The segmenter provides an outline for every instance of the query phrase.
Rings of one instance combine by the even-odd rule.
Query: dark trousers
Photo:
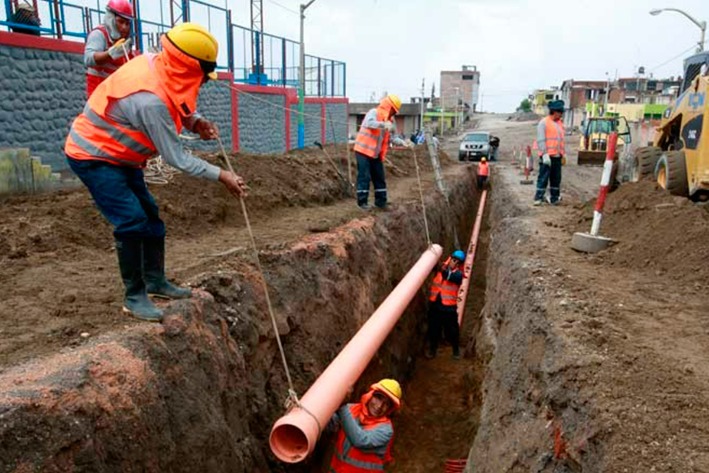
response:
[[[91,194],[97,207],[103,215],[114,226],[114,238],[119,239],[164,238],[165,234],[165,226],[159,215],[157,204],[145,185],[142,169],[112,165],[106,162],[94,160],[76,160],[69,158],[68,163],[74,172],[86,186]]]
[[[374,204],[378,207],[385,207],[387,203],[387,192],[383,162],[379,159],[370,158],[356,151],[358,171],[357,182],[357,202],[359,206],[368,205],[368,200],[370,185],[370,180],[374,185]]]
[[[441,333],[443,332],[447,341],[452,345],[453,354],[459,354],[459,331],[457,311],[456,306],[445,306],[439,301],[430,303],[428,315],[428,336],[430,353],[435,355],[441,338]]]
[[[483,189],[487,181],[488,177],[489,176],[484,176],[478,175],[477,178],[477,188],[481,190]]]
[[[539,172],[537,182],[536,194],[534,200],[539,201],[544,200],[547,185],[549,185],[550,193],[550,199],[551,203],[555,203],[559,201],[560,193],[560,185],[562,177],[562,160],[561,156],[551,156],[551,166],[545,165],[542,162],[541,157],[539,161]]]

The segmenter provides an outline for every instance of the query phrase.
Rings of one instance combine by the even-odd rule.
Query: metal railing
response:
[[[182,16],[204,25],[217,39],[222,46],[217,59],[217,70],[233,72],[235,82],[264,86],[299,87],[299,43],[284,37],[253,31],[249,28],[232,23],[232,10],[212,4],[207,0],[183,0]],[[30,0],[36,7],[37,15],[42,23],[39,27],[13,22],[12,17],[17,0],[1,0],[0,5],[0,29],[11,30],[21,28],[31,34],[74,41],[83,41],[92,29],[101,24],[103,17],[103,6],[107,0]],[[159,36],[171,28],[170,18],[166,14],[171,0],[136,0],[136,19],[132,28],[137,47],[141,52],[158,50],[160,46]],[[305,95],[310,96],[346,96],[346,64],[343,62],[305,54]]]

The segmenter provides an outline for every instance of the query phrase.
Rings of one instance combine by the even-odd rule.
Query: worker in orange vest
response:
[[[135,55],[132,49],[131,26],[134,16],[133,6],[129,0],[109,0],[107,4],[102,25],[97,26],[87,35],[84,53],[84,63],[86,67],[86,85],[87,97],[90,97],[97,86]]]
[[[463,280],[463,263],[465,259],[465,252],[456,249],[437,272],[433,280],[430,291],[429,300],[428,328],[429,348],[426,357],[430,359],[436,356],[442,330],[452,346],[453,359],[460,359],[459,344],[459,331],[457,311],[458,294],[460,286]]]
[[[488,180],[489,176],[489,165],[486,158],[482,157],[477,167],[477,187],[482,190]]]
[[[195,112],[200,86],[215,77],[218,42],[206,29],[193,23],[181,23],[161,37],[162,49],[160,53],[142,55],[129,62],[97,87],[81,113],[73,122],[65,146],[69,166],[87,187],[100,211],[113,226],[120,272],[125,286],[124,311],[144,320],[162,321],[162,311],[153,305],[147,294],[165,298],[186,298],[192,296],[189,289],[176,286],[166,279],[164,266],[165,226],[159,215],[157,206],[144,181],[143,170],[149,157],[159,154],[169,164],[186,174],[220,182],[235,196],[245,196],[245,184],[242,178],[196,157],[184,150],[178,137],[183,127],[199,134],[202,139],[217,139],[218,127]]]
[[[562,175],[562,164],[565,154],[565,129],[561,119],[563,114],[565,104],[561,99],[549,102],[549,115],[540,121],[537,127],[537,144],[540,161],[540,165],[534,202],[535,206],[543,204],[547,187],[549,184],[550,194],[550,201],[551,205],[557,205],[560,199],[560,186]]]
[[[328,424],[328,430],[338,429],[335,446],[335,451],[330,464],[329,473],[364,473],[376,471],[383,471],[386,464],[392,461],[391,450],[394,435],[393,426],[390,416],[401,407],[402,390],[398,382],[392,379],[383,379],[369,387],[369,391],[362,396],[359,403],[347,404],[341,407]]]
[[[365,116],[356,139],[354,147],[358,167],[357,188],[357,205],[364,210],[370,210],[368,202],[370,182],[374,183],[374,203],[377,208],[384,209],[387,205],[387,191],[384,168],[383,164],[387,154],[391,133],[397,129],[393,118],[401,109],[401,99],[395,95],[388,95],[380,101],[379,106],[370,110]]]

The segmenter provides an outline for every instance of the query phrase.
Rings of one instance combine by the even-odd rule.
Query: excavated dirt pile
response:
[[[614,266],[630,267],[671,279],[676,284],[696,284],[699,288],[706,287],[709,282],[709,267],[705,263],[709,258],[709,245],[706,240],[709,233],[709,207],[695,204],[684,198],[671,196],[651,181],[622,185],[617,191],[610,194],[606,204],[601,233],[617,240],[618,244],[597,256],[598,263]],[[588,231],[593,215],[593,201],[583,209],[579,222],[583,223],[577,231]]]
[[[0,472],[128,471],[219,472],[311,471],[319,466],[318,454],[310,463],[286,468],[269,454],[267,439],[272,422],[282,414],[287,384],[239,208],[218,184],[177,176],[173,184],[153,188],[168,229],[168,264],[170,274],[196,288],[195,298],[167,304],[164,324],[137,323],[120,314],[121,290],[116,271],[110,231],[94,209],[85,190],[9,199],[0,207],[0,281],[4,289],[0,313]],[[272,157],[236,155],[235,166],[252,187],[248,205],[277,318],[297,390],[301,395],[427,248],[411,151],[393,152],[387,171],[393,208],[386,212],[363,213],[346,194],[347,189],[319,150]],[[430,163],[421,148],[419,156],[432,239],[449,251],[453,245],[453,221],[465,230],[471,227],[475,202],[471,166],[450,166],[443,169],[450,193],[451,207],[434,188]],[[425,300],[423,292],[416,297],[360,381],[364,384],[384,375],[406,379],[414,366],[411,354],[421,351]],[[345,173],[344,149],[329,149]]]

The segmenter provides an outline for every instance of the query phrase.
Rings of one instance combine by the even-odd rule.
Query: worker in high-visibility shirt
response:
[[[401,108],[401,101],[397,95],[388,95],[380,101],[379,106],[370,110],[365,116],[356,139],[354,147],[358,167],[357,186],[357,205],[364,210],[369,210],[368,200],[369,196],[370,182],[374,183],[374,205],[378,208],[383,209],[387,207],[387,189],[384,168],[384,162],[388,151],[391,132],[396,130],[394,118]]]
[[[391,450],[394,434],[391,414],[401,408],[402,390],[398,382],[392,379],[383,379],[369,387],[369,391],[362,396],[359,403],[347,404],[342,406],[328,423],[328,430],[338,429],[334,452],[328,473],[364,473],[384,470],[385,465],[392,461]]]
[[[547,186],[549,186],[550,194],[549,202],[553,205],[557,205],[560,200],[560,187],[562,176],[562,165],[565,154],[565,131],[562,119],[565,103],[561,100],[555,100],[548,103],[549,115],[540,121],[537,127],[537,144],[540,161],[537,185],[534,201],[534,206],[543,205]]]
[[[131,27],[134,17],[133,6],[129,0],[108,0],[102,24],[93,29],[87,36],[84,54],[84,63],[86,67],[86,85],[87,97],[90,97],[97,86],[135,55],[132,49]]]
[[[476,173],[477,177],[477,185],[478,189],[482,190],[489,178],[489,164],[484,156],[480,161],[477,167]]]
[[[460,359],[459,342],[459,331],[457,311],[458,293],[464,276],[463,271],[463,263],[465,259],[465,252],[456,249],[436,273],[430,289],[429,301],[428,326],[429,349],[425,356],[429,359],[436,356],[442,330],[452,347],[452,354],[454,359]]]
[[[199,134],[202,139],[215,139],[219,136],[217,127],[195,111],[200,87],[210,79],[216,79],[217,41],[205,28],[193,23],[181,23],[161,37],[162,51],[156,54],[144,54],[127,63],[98,86],[87,102],[83,111],[73,122],[65,146],[69,166],[89,190],[97,207],[114,228],[113,232],[121,276],[125,287],[123,310],[142,320],[162,321],[162,311],[153,304],[147,295],[173,299],[191,297],[190,289],[176,286],[165,278],[165,226],[159,215],[157,206],[144,181],[143,170],[148,159],[159,153],[168,164],[188,175],[221,182],[234,196],[244,196],[246,187],[242,178],[196,157],[184,150],[178,136],[183,127]]]

